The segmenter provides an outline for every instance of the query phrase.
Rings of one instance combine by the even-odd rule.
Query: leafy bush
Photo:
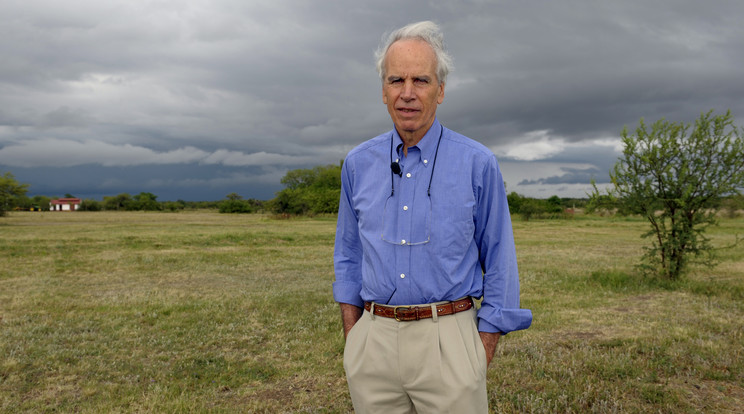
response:
[[[4,175],[0,175],[0,216],[4,216],[6,211],[15,206],[15,198],[19,196],[24,196],[26,193],[28,188],[28,184],[24,184],[18,183],[10,172],[6,172]]]
[[[103,210],[115,210],[117,211],[122,210],[128,210],[132,202],[131,196],[127,193],[122,193],[116,196],[104,196],[103,201]]]
[[[279,214],[291,214],[295,215],[337,213],[341,186],[341,165],[329,165],[305,169],[291,170],[280,180],[287,188],[278,192],[276,197],[267,204],[272,212]]]
[[[652,241],[644,256],[643,268],[671,280],[678,280],[693,261],[711,265],[715,263],[713,246],[705,235],[706,230],[717,223],[715,208],[720,206],[725,197],[739,194],[744,184],[744,130],[734,125],[734,119],[730,112],[716,116],[711,111],[702,114],[693,124],[660,120],[648,127],[642,118],[634,133],[629,133],[627,128],[622,131],[623,154],[609,174],[614,186],[606,195],[619,202],[623,209],[646,218],[650,225],[644,236]],[[599,199],[600,195],[595,185],[593,197]]]
[[[255,212],[255,208],[246,200],[227,200],[219,203],[219,213],[251,213]]]
[[[78,211],[101,211],[102,207],[101,203],[95,200],[91,199],[86,199],[84,200],[83,200],[78,208]]]
[[[547,199],[538,199],[525,197],[514,192],[507,195],[507,199],[511,213],[520,215],[523,220],[527,221],[533,218],[551,219],[562,218],[571,218],[573,213],[569,213],[564,205],[564,200],[555,195]],[[576,204],[576,200],[572,200],[572,204]]]

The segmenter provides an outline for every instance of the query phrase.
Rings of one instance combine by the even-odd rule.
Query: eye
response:
[[[427,85],[429,82],[429,80],[425,78],[415,78],[414,81],[415,84],[422,85]]]

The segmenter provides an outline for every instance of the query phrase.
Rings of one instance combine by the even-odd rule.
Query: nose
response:
[[[401,92],[401,98],[407,101],[409,101],[415,99],[414,88],[413,82],[411,80],[407,80],[404,84],[403,88]]]

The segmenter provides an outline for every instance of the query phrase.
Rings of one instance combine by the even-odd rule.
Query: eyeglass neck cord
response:
[[[443,127],[440,123],[440,132],[435,152],[435,156],[433,162],[431,171],[430,178],[427,190],[427,196],[430,197],[431,195],[431,188],[436,162],[438,156],[438,152],[442,137],[443,133]],[[394,177],[393,164],[397,164],[397,161],[393,163],[393,152],[394,134],[395,133],[391,132],[390,147],[391,173],[391,198],[394,194]],[[397,171],[400,171],[399,166]]]

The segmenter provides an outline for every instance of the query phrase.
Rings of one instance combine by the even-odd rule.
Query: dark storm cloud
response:
[[[102,168],[91,165],[84,165],[76,168],[64,168],[44,167],[27,169],[23,168],[13,170],[16,177],[20,175],[38,183],[36,193],[52,197],[60,197],[68,193],[77,197],[102,200],[104,196],[109,196],[125,193],[135,195],[141,192],[150,192],[157,195],[159,201],[172,201],[179,200],[193,201],[216,200],[224,199],[227,194],[236,192],[244,197],[266,200],[274,197],[276,190],[276,184],[284,174],[278,169],[266,171],[259,168],[233,168],[211,165],[196,169],[189,165],[143,166],[138,168],[116,167]]]
[[[603,175],[599,169],[594,167],[582,169],[562,167],[561,170],[564,174],[533,180],[524,180],[517,185],[521,186],[525,186],[541,184],[585,184],[591,182],[592,178],[596,180],[598,176]],[[597,182],[600,183],[607,183],[610,181],[603,179]]]
[[[501,13],[494,13],[492,47],[482,41],[470,50],[470,54],[458,59],[459,75],[466,71],[469,82],[450,94],[450,105],[454,99],[457,118],[463,119],[462,129],[469,124],[492,125],[493,130],[509,133],[546,129],[571,141],[618,135],[624,125],[634,125],[641,116],[653,120],[663,117],[680,120],[691,120],[707,109],[744,109],[741,99],[744,83],[739,69],[744,31],[737,22],[741,5],[734,2],[543,2],[538,6],[532,1],[501,6]],[[479,59],[472,54],[475,50],[490,51]]]
[[[641,117],[651,122],[663,117],[676,121],[693,121],[702,111],[731,109],[735,116],[744,114],[744,31],[739,21],[744,5],[737,1],[529,1],[467,1],[452,3],[384,0],[379,2],[194,0],[154,2],[29,0],[0,2],[0,170],[11,170],[35,192],[50,191],[50,177],[33,171],[54,167],[57,175],[112,193],[147,183],[147,190],[156,194],[184,189],[192,199],[214,187],[244,186],[226,192],[271,194],[281,187],[279,180],[286,170],[338,162],[353,146],[390,128],[372,56],[384,32],[413,21],[428,19],[440,22],[455,63],[438,116],[445,125],[480,141],[495,150],[513,191],[537,194],[558,190],[584,194],[577,186],[595,169],[600,183],[619,154],[617,140],[624,125],[632,129]],[[101,182],[82,180],[81,168]]]

